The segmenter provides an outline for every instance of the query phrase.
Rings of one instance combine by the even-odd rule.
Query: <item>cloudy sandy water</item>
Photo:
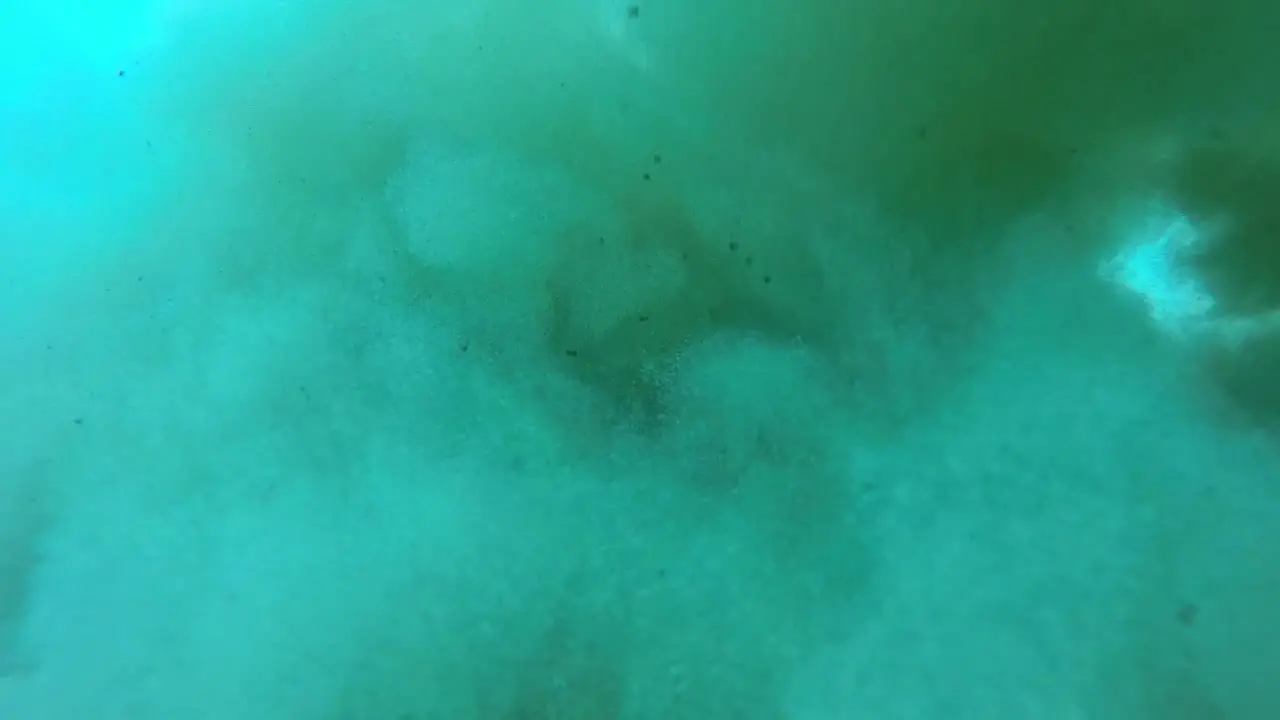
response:
[[[1259,423],[1233,422],[1192,344],[1167,329],[1180,269],[1125,250],[1152,241],[1179,216],[1148,138],[1176,136],[1211,116],[1246,114],[1269,53],[1243,3],[1148,5],[1128,16],[1082,0],[1046,19],[999,0],[966,11],[872,3],[850,9],[765,3],[398,3],[379,0],[137,9],[93,16],[46,6],[10,54],[0,172],[5,184],[0,363],[0,717],[39,720],[95,718],[1271,718],[1277,710],[1280,460]]]

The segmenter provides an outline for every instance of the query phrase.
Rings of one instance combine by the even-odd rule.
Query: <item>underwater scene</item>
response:
[[[0,16],[0,719],[42,720],[1272,720],[1280,717],[1280,46],[1280,4],[1240,0],[238,0],[7,0]]]

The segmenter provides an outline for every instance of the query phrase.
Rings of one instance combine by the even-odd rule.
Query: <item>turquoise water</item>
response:
[[[0,18],[0,624],[0,719],[285,720],[547,718],[1268,720],[1280,714],[1280,470],[1267,303],[1266,194],[1254,192],[1272,165],[1276,12],[1242,0],[1031,5],[1003,0],[970,3],[546,0],[78,4],[19,2]],[[1227,269],[1211,278],[1173,248],[1216,239]],[[1203,172],[1202,156],[1226,165],[1221,176]]]

